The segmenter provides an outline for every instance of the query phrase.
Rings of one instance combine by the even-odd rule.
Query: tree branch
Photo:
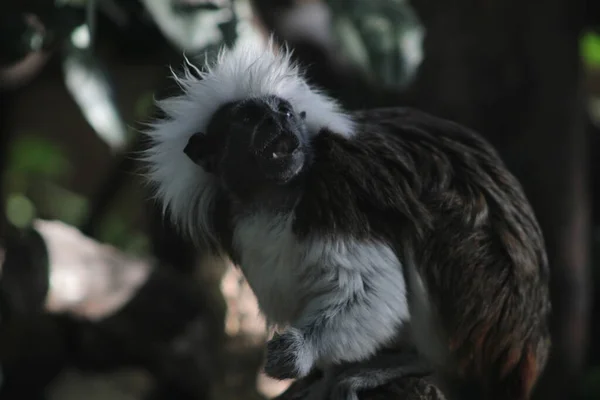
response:
[[[396,380],[373,390],[366,391],[360,395],[360,400],[446,400],[446,398],[439,388],[427,377],[407,377]],[[281,395],[274,400],[310,400],[308,396],[309,391],[312,386],[318,383],[319,379],[316,375],[312,375],[301,380],[295,382]]]
[[[39,352],[39,348],[29,349],[22,346],[23,339],[6,335],[14,328],[23,333],[23,321],[55,318],[61,321],[62,332],[51,326],[56,343],[48,343],[47,334],[41,337],[32,329],[25,332],[33,342],[39,341],[54,349],[67,343],[69,362],[79,367],[94,370],[126,365],[142,366],[153,375],[159,388],[199,399],[207,398],[221,371],[219,363],[223,337],[223,313],[208,296],[206,289],[166,268],[156,267],[154,260],[132,257],[111,246],[99,243],[87,237],[73,227],[58,221],[36,220],[32,229],[13,231],[8,237],[5,256],[0,276],[0,314],[2,318],[0,348],[1,355],[11,350],[9,356],[1,360],[8,379],[2,391],[17,394],[31,386],[42,390],[50,378],[42,366],[34,377],[23,368],[24,363],[47,365],[66,353]]]

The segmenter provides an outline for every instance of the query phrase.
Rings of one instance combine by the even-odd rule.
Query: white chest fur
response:
[[[339,302],[352,296],[373,296],[378,297],[382,307],[394,307],[390,322],[408,319],[409,314],[406,299],[406,289],[401,264],[390,247],[383,243],[373,242],[366,243],[340,239],[333,241],[314,239],[300,242],[292,231],[293,214],[279,217],[263,214],[239,220],[234,233],[234,244],[241,257],[241,267],[250,286],[257,297],[260,308],[270,322],[278,324],[290,323],[302,313],[311,312],[304,308],[310,300],[318,296],[326,302]]]
[[[269,217],[261,215],[245,218],[239,221],[234,232],[234,245],[240,256],[240,266],[250,286],[257,297],[260,309],[265,315],[268,321],[280,324],[288,323],[296,312],[301,290],[296,283],[295,274],[302,266],[302,254],[291,230],[291,217]]]

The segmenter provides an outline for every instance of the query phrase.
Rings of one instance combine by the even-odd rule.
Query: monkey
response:
[[[266,344],[265,373],[277,379],[303,378],[315,370],[326,371],[346,363],[367,363],[399,340],[411,342],[420,357],[453,388],[467,388],[475,400],[527,400],[545,366],[551,346],[548,324],[551,307],[548,291],[549,271],[543,235],[522,187],[507,168],[491,144],[469,128],[410,107],[398,107],[348,111],[304,78],[301,66],[291,60],[292,51],[271,41],[248,39],[221,50],[215,62],[207,62],[201,70],[188,61],[181,74],[173,74],[183,93],[157,102],[166,117],[152,121],[146,132],[151,144],[142,157],[147,166],[147,178],[165,212],[183,234],[218,257],[228,258],[242,270],[269,325],[279,330]],[[390,379],[391,366],[380,378],[355,380],[351,391],[339,399],[357,399],[357,392]]]

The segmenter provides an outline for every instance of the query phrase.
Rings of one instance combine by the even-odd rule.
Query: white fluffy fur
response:
[[[158,198],[179,227],[197,239],[213,235],[206,216],[214,197],[214,186],[212,178],[183,154],[183,149],[193,134],[204,130],[217,109],[226,103],[246,98],[276,95],[289,101],[297,112],[303,111],[307,113],[306,121],[312,134],[316,134],[325,127],[341,135],[349,136],[353,134],[353,124],[351,118],[340,109],[335,101],[308,85],[297,66],[291,62],[291,53],[285,48],[276,48],[271,40],[267,43],[254,40],[241,40],[234,48],[222,50],[214,64],[207,64],[202,72],[189,63],[184,68],[183,76],[174,76],[184,91],[182,95],[164,100],[158,103],[168,118],[153,123],[148,133],[153,143],[144,158],[149,166],[149,179],[156,186]]]
[[[315,362],[328,364],[334,362],[364,360],[397,335],[401,325],[410,318],[402,266],[392,249],[383,242],[361,242],[351,239],[324,240],[316,237],[300,242],[292,231],[293,214],[278,217],[265,212],[238,221],[234,234],[234,245],[241,255],[241,267],[258,300],[260,307],[272,324],[290,324],[298,332],[313,332],[299,337],[309,337],[298,357],[298,369],[305,374]]]

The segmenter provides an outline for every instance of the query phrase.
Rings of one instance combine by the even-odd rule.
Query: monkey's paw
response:
[[[311,370],[313,366],[313,359],[303,335],[301,331],[291,328],[281,334],[277,334],[267,343],[266,362],[264,369],[265,373],[273,378],[282,380],[287,379],[301,378],[307,375]]]

